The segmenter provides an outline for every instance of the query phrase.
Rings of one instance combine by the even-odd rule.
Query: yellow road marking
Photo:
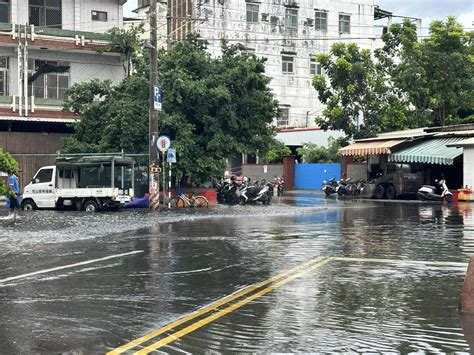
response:
[[[330,262],[332,258],[329,257],[323,260],[280,281],[238,302],[187,327],[179,331],[174,333],[163,339],[135,353],[138,355],[145,355],[166,345],[200,328],[226,315],[275,289],[280,287],[301,276],[310,271],[320,267]]]
[[[107,355],[118,355],[156,337],[161,334],[176,327],[213,310],[223,305],[241,297],[255,290],[300,270],[309,267],[313,264],[318,262],[324,258],[319,257],[311,260],[264,281],[250,286],[234,294],[228,296],[214,303],[200,309],[193,313],[167,325],[166,326],[151,332],[141,337],[119,347],[107,353]]]
[[[467,267],[468,263],[406,260],[384,259],[374,259],[343,257],[330,257],[326,258],[318,257],[289,270],[257,284],[252,285],[234,294],[228,296],[214,303],[200,309],[193,313],[128,343],[107,353],[107,355],[116,355],[122,353],[146,342],[174,328],[198,317],[214,310],[221,306],[233,301],[255,290],[267,285],[280,279],[282,280],[256,293],[193,324],[137,352],[136,354],[147,354],[152,351],[156,350],[194,331],[239,308],[277,288],[282,286],[306,273],[319,267],[331,261],[358,262],[367,262],[406,265],[427,265],[440,266]]]

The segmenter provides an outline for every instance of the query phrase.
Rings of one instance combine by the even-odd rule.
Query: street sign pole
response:
[[[168,191],[168,207],[170,210],[171,206],[171,186],[172,174],[171,167],[172,169],[172,164],[173,163],[169,162],[169,174]]]
[[[158,134],[159,121],[157,109],[155,111],[155,86],[158,81],[157,64],[158,60],[157,55],[157,0],[151,0],[149,13],[150,17],[150,26],[151,30],[150,47],[151,51],[150,60],[150,82],[149,105],[149,182],[150,204],[150,210],[155,211],[159,209],[159,174],[157,171],[157,164],[158,156],[155,144]]]
[[[165,202],[166,190],[166,180],[165,163],[165,151],[163,151],[162,154],[162,161],[163,179],[163,206],[166,206]]]

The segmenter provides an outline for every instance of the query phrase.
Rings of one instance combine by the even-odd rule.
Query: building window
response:
[[[321,75],[322,73],[321,64],[317,62],[315,58],[311,58],[310,61],[310,74],[313,75]]]
[[[328,27],[328,21],[327,23],[328,17],[328,13],[325,11],[315,11],[315,29],[321,31],[327,31]]]
[[[289,124],[289,107],[280,107],[280,115],[277,119],[277,126],[281,127],[282,126],[288,126]]]
[[[298,27],[298,9],[292,8],[286,8],[285,17],[285,26],[288,28],[293,29],[297,29]]]
[[[91,13],[91,17],[92,21],[98,21],[107,22],[108,14],[107,12],[99,11],[92,11]]]
[[[259,9],[259,5],[257,4],[251,4],[247,3],[246,6],[246,21],[250,23],[257,23],[258,21]]]
[[[0,22],[3,23],[9,23],[10,21],[10,3],[9,5],[10,0],[0,0]]]
[[[29,0],[29,23],[38,26],[44,26],[58,28],[62,28],[62,21],[61,0]]]
[[[0,57],[0,96],[8,96],[8,58],[4,57]]]
[[[39,75],[35,81],[29,86],[29,95],[40,99],[67,100],[67,97],[66,93],[69,88],[70,78],[69,71],[64,73],[48,73]],[[47,65],[51,67],[59,67],[70,66],[70,63],[29,59],[28,64],[28,69],[29,77],[43,68]]]
[[[351,30],[351,19],[350,15],[341,15],[340,13],[339,18],[339,33],[342,34],[350,34]]]
[[[150,5],[150,0],[138,0],[138,8],[139,8]]]
[[[289,56],[283,55],[282,58],[282,72],[285,73],[293,73],[294,71],[294,58],[293,56]]]

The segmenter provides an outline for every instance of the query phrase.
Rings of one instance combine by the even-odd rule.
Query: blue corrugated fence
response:
[[[334,177],[338,180],[340,179],[341,171],[341,165],[338,163],[321,163],[317,164],[295,164],[295,189],[302,190],[322,190],[322,185],[324,180],[328,180]]]

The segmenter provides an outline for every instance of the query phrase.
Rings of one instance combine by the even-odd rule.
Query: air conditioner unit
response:
[[[261,21],[267,22],[269,21],[268,17],[269,19],[269,14],[267,13],[262,13],[261,16]]]
[[[313,26],[314,24],[314,19],[312,18],[307,18],[305,22],[304,23],[305,26]]]

